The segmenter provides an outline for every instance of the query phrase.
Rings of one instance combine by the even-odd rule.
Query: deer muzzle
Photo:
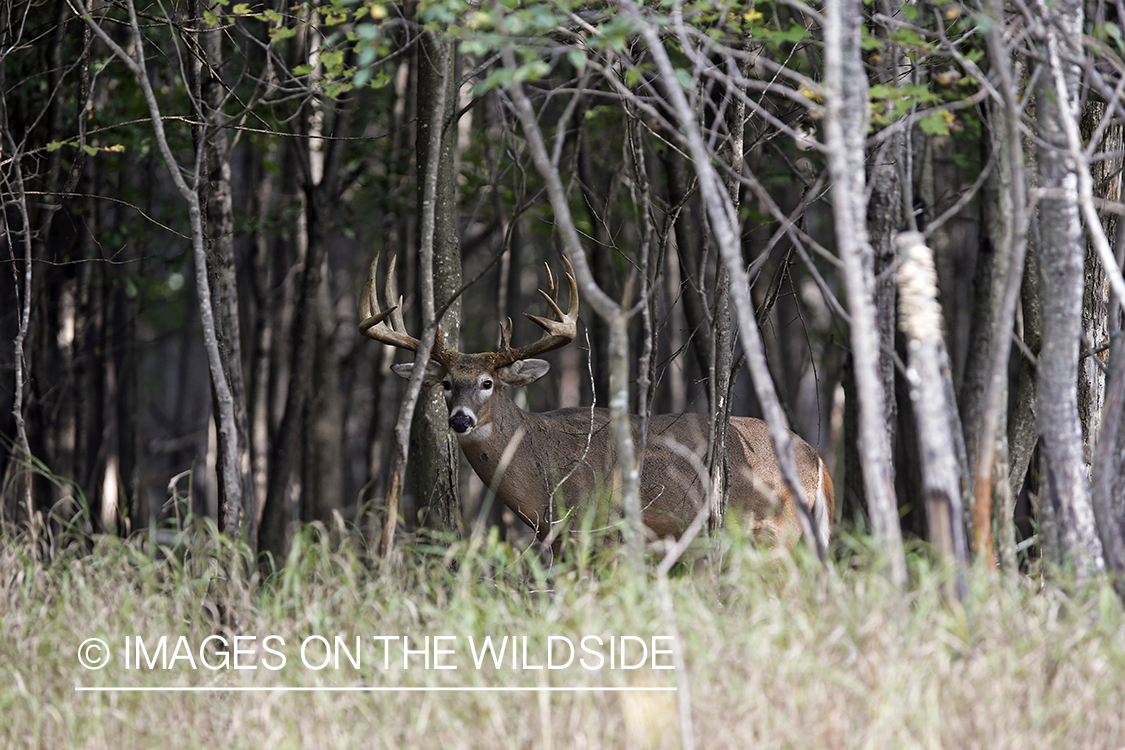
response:
[[[476,422],[474,417],[470,414],[465,412],[457,412],[450,417],[449,422],[450,428],[457,433],[462,434],[466,433],[474,427]]]

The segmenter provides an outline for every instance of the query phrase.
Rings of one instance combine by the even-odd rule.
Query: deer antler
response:
[[[368,277],[360,299],[360,318],[359,331],[366,336],[382,343],[417,353],[420,344],[419,340],[409,335],[406,331],[401,311],[402,299],[398,292],[395,273],[397,257],[392,256],[388,269],[384,291],[384,296],[388,302],[397,299],[397,304],[385,309],[379,298],[377,283],[377,271],[381,253],[376,253],[370,268]],[[446,354],[442,341],[441,329],[439,325],[431,355],[433,360],[442,361]]]
[[[549,293],[542,290],[538,290],[547,302],[558,320],[553,320],[529,314],[525,312],[524,316],[545,330],[545,334],[538,341],[512,350],[510,343],[512,328],[510,320],[501,325],[501,341],[498,353],[502,366],[533,357],[568,344],[576,338],[579,306],[579,298],[577,286],[570,261],[564,255],[564,261],[566,268],[566,277],[569,283],[569,310],[564,314],[558,304],[559,278],[547,267]]]

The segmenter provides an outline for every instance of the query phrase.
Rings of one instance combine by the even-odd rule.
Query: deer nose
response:
[[[449,422],[451,429],[458,433],[466,433],[474,427],[475,421],[472,415],[462,412],[458,412],[450,417]]]

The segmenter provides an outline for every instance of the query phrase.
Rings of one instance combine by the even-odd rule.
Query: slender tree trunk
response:
[[[246,388],[244,383],[237,283],[234,254],[234,225],[229,141],[225,130],[224,111],[225,92],[221,77],[224,66],[222,32],[216,29],[207,30],[203,12],[210,6],[203,0],[195,0],[192,15],[204,30],[197,32],[198,54],[193,57],[193,88],[200,111],[200,124],[193,128],[196,149],[201,155],[201,178],[199,184],[199,199],[202,206],[209,283],[212,290],[212,307],[216,328],[216,337],[224,375],[229,385],[232,402],[233,429],[237,436],[237,462],[235,466],[219,465],[220,472],[236,470],[237,476],[220,478],[218,527],[230,536],[238,536],[246,522],[250,522],[248,539],[256,542],[253,532],[253,515],[245,514],[245,508],[253,496],[247,410]],[[236,496],[230,496],[228,487],[239,487]],[[219,430],[220,441],[224,440],[225,430]],[[220,445],[220,454],[224,454],[228,447]]]
[[[302,453],[302,501],[300,510],[302,523],[318,522],[329,524],[344,500],[344,395],[341,388],[341,365],[338,353],[340,346],[336,333],[341,332],[331,295],[327,247],[321,255],[323,265],[315,308],[316,331],[312,380],[313,386],[309,393],[302,426],[304,446]],[[323,242],[327,245],[328,239],[325,227]]]
[[[713,349],[712,338],[712,328],[706,303],[705,288],[705,272],[699,267],[704,253],[703,245],[704,229],[699,220],[702,211],[696,191],[691,185],[686,162],[679,152],[669,149],[663,158],[667,176],[670,204],[683,207],[675,225],[677,255],[682,277],[682,289],[681,298],[694,360],[701,375],[708,373],[710,353]]]
[[[923,478],[915,462],[904,460],[915,440],[916,421],[906,414],[900,415],[898,404],[898,392],[893,352],[896,339],[897,292],[893,268],[896,262],[896,237],[904,226],[903,217],[904,136],[899,134],[892,137],[890,143],[873,158],[868,177],[871,197],[867,204],[866,215],[873,257],[875,319],[878,327],[877,339],[881,343],[878,364],[885,399],[884,408],[885,427],[892,452],[888,462],[892,484],[912,497],[921,494]],[[891,45],[889,55],[898,55],[897,46]],[[903,466],[901,472],[896,466],[896,462]],[[904,395],[903,402],[907,403],[908,396]]]
[[[600,200],[598,187],[606,181],[601,161],[590,142],[587,129],[583,127],[576,158],[576,165],[579,171],[579,183],[582,189],[583,203],[591,229],[590,236],[591,243],[590,264],[594,282],[602,289],[609,289],[612,282],[612,261],[614,250],[604,219],[604,206]],[[587,330],[591,338],[591,354],[594,373],[592,387],[596,394],[608,394],[612,375],[610,333],[611,323],[597,315],[587,322]]]
[[[15,362],[14,373],[14,393],[12,413],[16,430],[16,444],[21,455],[8,464],[9,473],[15,478],[16,489],[12,499],[12,507],[8,509],[7,518],[26,519],[34,535],[39,519],[32,492],[32,473],[28,464],[32,456],[25,418],[26,400],[26,387],[31,369],[26,347],[27,337],[32,325],[33,257],[33,242],[22,167],[22,155],[16,152],[12,161],[13,184],[5,185],[5,192],[15,196],[20,225],[12,228],[6,211],[2,218],[5,235],[14,257],[18,247],[22,252],[21,263],[12,263],[12,268],[19,307],[18,331],[14,343]],[[11,147],[11,142],[6,136],[4,146]]]
[[[1013,326],[1027,248],[1027,206],[1024,161],[1021,148],[1020,114],[1015,77],[1010,62],[1010,55],[1003,32],[1003,8],[1000,0],[989,0],[988,12],[994,21],[989,27],[986,38],[997,79],[1001,103],[994,110],[1003,146],[999,151],[998,180],[1008,202],[999,204],[1001,211],[1010,211],[1011,218],[992,235],[1003,276],[994,268],[990,288],[993,294],[1001,294],[992,308],[996,317],[989,330],[990,352],[980,405],[969,414],[973,445],[970,450],[975,455],[972,504],[973,518],[974,549],[978,557],[991,560],[993,555],[992,527],[994,495],[999,494],[1005,518],[1015,496],[1005,497],[1003,489],[995,490],[997,478],[1002,484],[1006,457],[1003,444],[1007,432],[1000,427],[1006,417],[1007,365],[1011,346],[1008,339]],[[1010,542],[1010,519],[1003,538]],[[1004,542],[1005,549],[1012,551],[1010,544]]]
[[[318,438],[313,396],[316,385],[321,316],[335,312],[323,308],[321,295],[333,203],[339,199],[342,179],[340,166],[342,145],[349,135],[352,99],[342,99],[319,104],[302,118],[303,138],[293,144],[299,155],[293,160],[299,169],[302,200],[298,229],[305,247],[294,306],[290,376],[283,413],[269,464],[269,477],[262,523],[258,534],[260,549],[271,552],[276,562],[285,560],[290,549],[291,524],[299,519],[326,518],[339,501],[339,496],[318,497],[317,492],[338,482],[329,481],[322,486],[315,475],[317,467],[307,464],[308,450],[324,449]],[[298,59],[318,62],[318,38],[309,32],[306,47],[299,50]],[[320,456],[337,463],[343,457],[326,449]],[[325,368],[321,361],[322,377],[337,377],[334,366]],[[327,445],[339,444],[335,434]],[[329,429],[343,429],[338,422]],[[338,473],[339,465],[328,470]]]
[[[708,389],[710,412],[707,462],[713,500],[711,505],[710,528],[716,531],[722,527],[727,509],[730,472],[727,447],[727,435],[732,406],[731,397],[734,335],[732,329],[731,303],[729,274],[721,257],[717,255],[714,292],[711,316],[713,334]],[[728,161],[736,169],[741,168],[744,160],[744,138],[745,102],[740,98],[734,96],[728,104],[727,126],[730,133]],[[728,175],[725,184],[735,217],[739,214],[741,184],[736,175]],[[744,75],[747,64],[742,62]]]
[[[901,262],[897,275],[900,294],[901,327],[908,338],[910,393],[918,423],[919,446],[923,480],[923,492],[931,541],[939,552],[958,569],[957,599],[963,598],[966,592],[964,579],[960,574],[967,561],[961,498],[962,488],[956,446],[955,422],[949,417],[956,405],[947,401],[945,384],[949,365],[944,346],[944,321],[937,297],[937,288],[932,251],[925,245],[922,233],[908,231],[898,238]]]
[[[896,236],[905,228],[916,229],[913,219],[908,213],[915,208],[911,205],[904,207],[904,194],[912,186],[906,183],[914,177],[907,170],[905,134],[901,132],[892,136],[884,148],[880,148],[871,163],[868,175],[870,194],[866,214],[874,260],[875,287],[874,298],[879,341],[884,345],[879,354],[879,371],[885,396],[885,417],[890,445],[896,445],[899,420],[893,352],[896,335],[897,292],[894,273],[890,271],[896,260]],[[877,71],[881,83],[896,87],[908,81],[909,72],[902,49],[892,39],[887,39],[883,59]],[[891,15],[898,10],[885,1],[880,3],[885,13]],[[897,471],[892,461],[890,466],[893,482]]]
[[[858,405],[859,430],[858,434],[862,468],[872,528],[889,556],[891,581],[905,586],[906,572],[890,458],[891,447],[886,418],[886,397],[880,367],[880,344],[874,294],[874,254],[866,231],[864,147],[867,119],[867,82],[860,51],[860,27],[863,16],[860,0],[830,0],[825,7],[825,36],[826,100],[825,127],[838,251],[843,261],[849,310],[852,316],[851,339]]]
[[[418,281],[422,308],[421,315],[424,326],[405,398],[400,406],[391,458],[390,477],[385,496],[383,525],[380,531],[380,555],[389,559],[393,554],[405,470],[411,448],[411,437],[417,404],[422,398],[422,380],[430,353],[440,332],[436,318],[435,283],[437,277],[435,251],[443,236],[438,225],[449,217],[438,216],[443,211],[452,212],[452,206],[439,204],[439,186],[443,150],[450,149],[448,176],[452,179],[452,146],[442,137],[448,111],[454,111],[454,103],[450,99],[454,90],[449,80],[453,73],[452,48],[435,43],[435,51],[420,51],[420,55],[431,55],[430,63],[442,59],[431,72],[435,77],[425,87],[419,77],[419,116],[428,111],[429,117],[424,117],[429,135],[424,138],[426,150],[419,158],[420,208],[421,219]],[[457,477],[450,458],[450,465],[444,479],[453,483],[448,486],[449,495],[454,500],[444,507],[448,510],[455,507]],[[441,262],[460,268],[459,252],[455,263],[450,263],[447,256]],[[422,90],[430,91],[423,102]],[[447,193],[441,197],[445,201],[451,196]],[[431,468],[442,470],[431,461]]]
[[[301,440],[305,410],[312,390],[317,344],[317,303],[323,264],[321,255],[325,246],[323,239],[316,236],[320,222],[314,186],[306,185],[304,193],[306,218],[303,265],[294,306],[297,311],[293,322],[290,375],[283,414],[273,445],[265,507],[259,533],[259,546],[262,551],[271,553],[276,563],[283,563],[290,550],[292,524],[301,517],[301,505],[311,501],[312,491],[305,497],[294,494],[294,478],[298,476],[303,454]]]
[[[1125,506],[1121,499],[1125,491],[1125,352],[1120,324],[1121,312],[1104,267],[1092,241],[1087,249],[1083,307],[1084,343],[1094,348],[1081,359],[1079,386],[1079,402],[1084,431],[1093,468],[1091,486],[1093,510],[1107,568],[1113,574],[1118,592],[1125,597]],[[1113,202],[1121,201],[1122,159],[1118,157],[1090,164],[1091,176],[1100,198]],[[1104,102],[1088,102],[1082,118],[1082,133],[1085,141],[1091,139],[1099,122],[1106,114]],[[1117,215],[1105,213],[1102,220],[1106,236],[1115,238],[1118,245],[1117,260],[1120,269],[1125,227]],[[1099,151],[1118,154],[1122,148],[1122,125],[1116,122],[1105,130]]]
[[[273,281],[275,260],[270,234],[259,229],[248,238],[252,248],[252,328],[249,372],[248,425],[251,448],[253,501],[247,504],[245,525],[252,544],[256,545],[269,485],[271,452],[270,447],[273,418],[271,381],[277,380],[276,338],[282,327]],[[278,180],[273,172],[262,170],[257,176],[248,214],[256,219],[254,226],[265,227],[273,206]],[[246,165],[247,173],[254,174],[259,170],[258,165]]]
[[[1100,433],[1106,395],[1106,366],[1109,360],[1108,348],[1114,302],[1107,273],[1093,242],[1087,242],[1084,277],[1082,350],[1079,365],[1078,400],[1087,456],[1091,462]],[[1121,195],[1121,179],[1122,159],[1118,157],[1090,163],[1090,170],[1097,197],[1110,202],[1119,202]],[[1090,101],[1082,112],[1080,127],[1083,143],[1089,142],[1107,111],[1104,102]],[[1109,126],[1101,136],[1096,150],[1107,154],[1120,153],[1122,149],[1122,127],[1120,123]],[[1106,212],[1100,219],[1106,237],[1116,237],[1119,216]]]
[[[1093,491],[1093,508],[1108,570],[1113,574],[1118,592],[1125,597],[1125,515],[1121,500],[1125,490],[1125,405],[1125,337],[1118,329],[1113,335],[1106,399],[1105,418],[1094,454]]]
[[[445,306],[461,286],[461,260],[457,212],[457,177],[455,173],[454,144],[457,126],[449,114],[456,111],[455,50],[452,41],[440,39],[431,31],[421,35],[418,51],[418,116],[417,145],[419,213],[426,198],[426,179],[434,180],[433,294],[436,309]],[[441,389],[431,388],[421,393],[419,413],[413,424],[410,453],[412,458],[411,488],[417,510],[427,509],[426,525],[457,533],[461,527],[458,494],[459,451],[448,427],[448,412]],[[453,301],[442,320],[443,345],[451,349],[458,349],[462,306],[458,299]],[[437,163],[430,163],[436,153]],[[437,149],[431,142],[438,139]]]
[[[978,465],[980,450],[993,450],[989,456],[991,497],[984,501],[991,509],[984,507],[970,526],[979,543],[977,553],[991,557],[990,528],[976,528],[983,523],[997,527],[997,559],[1005,570],[1015,570],[1013,513],[1015,496],[1009,481],[1008,400],[1008,376],[992,380],[998,352],[1006,365],[1008,360],[1011,315],[1005,315],[1005,291],[1012,273],[1012,255],[1016,236],[1013,179],[1023,179],[1023,173],[1013,174],[1012,158],[1020,159],[1018,142],[1011,144],[1005,127],[1008,114],[1004,107],[993,102],[989,109],[995,127],[990,128],[989,155],[998,163],[984,187],[984,211],[988,240],[979,251],[974,284],[977,294],[970,334],[970,342],[961,393],[964,432],[970,468]],[[986,417],[996,419],[991,447],[980,445]],[[1026,229],[1018,232],[1026,247]],[[990,393],[990,386],[1000,389],[994,394]],[[1018,217],[1027,216],[1021,207]]]

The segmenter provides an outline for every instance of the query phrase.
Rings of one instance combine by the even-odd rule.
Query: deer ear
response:
[[[438,364],[432,360],[427,363],[426,372],[423,381],[423,387],[429,388],[441,381],[444,375],[444,369]],[[413,371],[414,362],[391,365],[391,370],[404,379],[409,379]]]
[[[512,387],[520,387],[535,382],[549,371],[550,366],[547,361],[539,359],[528,359],[517,361],[496,371],[503,384]]]

